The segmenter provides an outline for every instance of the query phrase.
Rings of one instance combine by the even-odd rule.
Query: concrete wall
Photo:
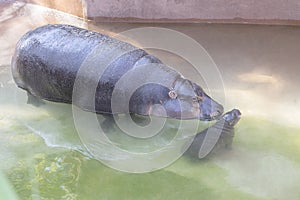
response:
[[[288,23],[292,20],[294,24],[300,24],[300,0],[150,0],[77,0],[22,0],[27,2],[37,4],[56,9],[82,17],[84,17],[98,21],[184,21],[193,21],[242,22],[252,22],[256,23],[265,22],[269,23],[278,22]],[[13,0],[5,0],[9,1]]]
[[[149,1],[143,0],[86,0],[87,6],[87,17],[127,18],[150,19],[170,19],[175,20],[190,19],[194,20],[201,19],[207,20],[212,19],[239,19],[237,18],[260,20],[300,20],[300,0],[153,0]]]

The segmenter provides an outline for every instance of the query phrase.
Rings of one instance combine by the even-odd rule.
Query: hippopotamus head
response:
[[[175,80],[170,88],[165,87],[157,84],[147,84],[141,87],[135,92],[131,98],[130,103],[130,108],[132,112],[144,115],[153,115],[162,117],[166,117],[182,119],[199,119],[204,121],[208,121],[217,119],[222,116],[223,110],[223,106],[218,103],[206,94],[202,88],[198,85],[194,83],[187,79],[180,77]]]
[[[179,78],[174,82],[174,86],[168,93],[169,98],[166,98],[162,103],[166,110],[169,117],[188,119],[189,118],[197,118],[201,120],[213,120],[218,118],[222,115],[223,111],[223,106],[218,103],[208,96],[200,86],[188,80],[183,78]]]

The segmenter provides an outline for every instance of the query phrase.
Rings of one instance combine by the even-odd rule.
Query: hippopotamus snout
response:
[[[201,120],[205,120],[209,121],[210,120],[214,120],[220,118],[224,111],[224,110],[223,106],[215,101],[210,97],[204,93],[203,95],[202,93],[202,100],[199,104],[199,108],[200,110],[199,115],[199,119]]]

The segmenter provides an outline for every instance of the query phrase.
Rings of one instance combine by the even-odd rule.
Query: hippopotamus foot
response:
[[[27,93],[28,98],[27,100],[27,104],[30,104],[36,107],[40,107],[40,106],[45,104],[45,102],[40,98],[35,96],[28,92]]]

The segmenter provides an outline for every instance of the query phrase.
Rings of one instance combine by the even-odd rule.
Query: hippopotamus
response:
[[[225,149],[231,149],[232,144],[234,135],[234,126],[239,122],[242,113],[238,109],[234,109],[226,113],[211,126],[208,128],[198,133],[197,133],[189,147],[184,154],[201,159],[207,157]]]
[[[13,78],[17,86],[27,91],[30,97],[56,102],[71,103],[84,110],[99,113],[104,113],[115,114],[112,108],[111,100],[115,86],[120,79],[128,72],[134,70],[139,70],[140,67],[149,64],[148,68],[142,72],[145,77],[156,76],[160,77],[164,84],[147,83],[136,89],[130,98],[128,112],[135,114],[147,116],[152,115],[171,118],[182,119],[198,119],[204,121],[208,121],[218,119],[223,113],[223,106],[206,94],[200,86],[184,77],[179,73],[170,67],[162,63],[159,59],[143,50],[130,44],[113,38],[103,34],[69,25],[59,24],[53,24],[39,27],[27,33],[18,41],[12,61],[12,70]],[[112,60],[108,66],[102,66],[101,62],[97,63],[99,69],[103,70],[103,74],[97,79],[89,79],[89,72],[86,78],[89,83],[96,84],[95,100],[95,104],[94,108],[89,107],[84,101],[85,95],[81,95],[78,101],[72,101],[74,85],[80,67],[95,48],[99,49],[103,52],[107,51],[116,52],[120,55],[117,59]],[[165,112],[155,112],[154,105],[159,105],[165,109]],[[138,77],[130,77],[131,81]],[[123,91],[126,92],[125,85]],[[131,84],[129,81],[125,84]]]

